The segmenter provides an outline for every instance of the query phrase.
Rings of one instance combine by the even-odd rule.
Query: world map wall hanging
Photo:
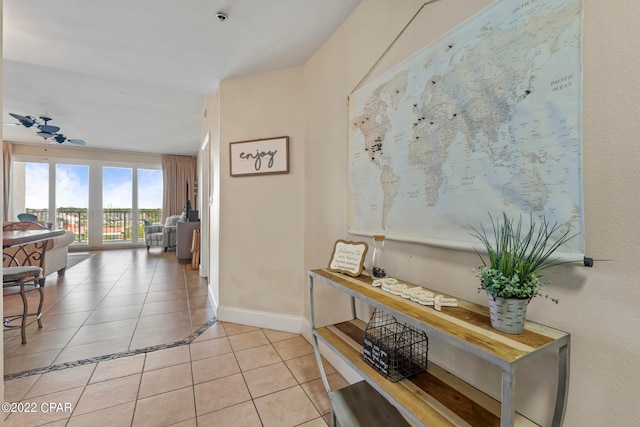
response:
[[[349,100],[350,126],[348,168],[349,192],[349,233],[363,235],[384,234],[391,239],[470,249],[476,244],[467,226],[490,225],[489,214],[497,218],[504,212],[515,218],[522,217],[525,226],[530,217],[566,225],[579,234],[563,251],[563,258],[582,260],[584,253],[582,175],[582,0],[505,0],[495,2],[383,74],[354,91]]]

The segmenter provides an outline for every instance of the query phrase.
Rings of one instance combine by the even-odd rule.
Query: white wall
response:
[[[4,376],[4,357],[3,344],[0,344],[0,375]],[[2,159],[2,162],[0,162],[0,176],[4,176],[4,156],[0,151],[0,159]],[[2,61],[0,61],[0,94],[2,94]],[[4,396],[4,382],[3,380],[1,385],[0,383],[0,395]],[[3,223],[5,219],[3,210],[0,210],[0,222]],[[0,18],[2,17],[3,4],[3,0],[0,0]],[[0,200],[4,207],[4,191],[0,196]],[[3,313],[3,302],[0,302],[0,313]],[[0,128],[0,141],[2,141],[2,131]],[[2,115],[2,105],[0,105],[0,115]],[[0,29],[2,29],[2,20],[0,19]],[[2,52],[2,46],[0,46],[0,52]],[[2,272],[2,267],[0,267],[0,272]],[[4,177],[2,181],[4,183]],[[3,421],[2,423],[0,425],[3,425]]]
[[[555,283],[547,290],[561,300],[559,306],[543,300],[535,301],[529,307],[528,318],[570,332],[572,336],[570,393],[565,426],[637,426],[637,398],[640,387],[640,266],[635,257],[640,247],[640,198],[637,191],[640,150],[636,135],[640,134],[640,85],[637,78],[640,59],[639,3],[632,0],[615,0],[604,2],[585,0],[584,41],[584,187],[587,255],[596,258],[595,268],[566,267],[548,277]],[[305,269],[325,266],[333,243],[338,238],[360,239],[346,234],[347,182],[348,95],[424,1],[391,2],[382,0],[364,0],[360,6],[305,66],[306,149],[305,190]],[[486,305],[486,295],[476,293],[477,282],[471,270],[478,262],[474,254],[405,243],[387,242],[386,250],[390,271],[397,271],[403,279],[426,285]],[[436,2],[426,7],[374,71],[375,76],[470,16],[491,1],[449,0]],[[555,384],[554,359],[546,358],[519,373],[518,408],[544,425],[549,423],[547,413],[552,402],[549,392]],[[432,340],[428,356],[496,395],[500,385],[495,370],[458,352],[443,348]],[[334,314],[337,310],[333,294],[320,297],[326,313]]]
[[[302,95],[303,73],[302,66],[279,71],[221,82],[216,96],[209,99],[207,105],[214,104],[217,96],[219,109],[219,130],[208,120],[207,129],[219,134],[219,164],[213,177],[220,182],[219,201],[219,224],[218,319],[300,332],[303,309],[302,299],[304,284],[299,279],[303,277],[304,223],[304,121]],[[229,142],[289,135],[290,174],[229,177]]]
[[[202,139],[208,132],[210,136],[209,148],[210,164],[210,182],[211,204],[210,206],[209,251],[208,280],[210,292],[214,300],[216,311],[219,304],[219,264],[220,242],[220,145],[219,98],[218,91],[212,96],[208,97],[205,105],[202,129]]]
[[[211,190],[210,186],[211,166],[211,155],[209,147],[210,134],[208,131],[202,139],[202,144],[197,157],[198,188],[197,197],[197,207],[201,224],[200,230],[201,234],[200,251],[200,260],[210,260],[210,231],[211,227],[210,222],[210,198]],[[200,262],[199,269],[199,273],[200,277],[209,277],[209,262]]]

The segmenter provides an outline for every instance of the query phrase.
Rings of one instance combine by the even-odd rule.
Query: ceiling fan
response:
[[[53,119],[49,118],[51,117],[41,116],[37,119],[31,116],[24,116],[13,113],[8,113],[13,117],[19,121],[24,127],[29,128],[35,125],[38,130],[37,135],[46,140],[53,140],[60,144],[67,142],[78,145],[86,145],[85,141],[80,139],[69,139],[59,132],[60,128],[57,126],[49,125],[48,122]]]

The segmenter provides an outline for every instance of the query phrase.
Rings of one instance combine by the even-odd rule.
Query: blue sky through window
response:
[[[147,208],[162,208],[162,200],[163,181],[162,170],[145,169],[138,169],[138,208],[142,209]]]
[[[61,207],[71,207],[88,208],[89,180],[89,166],[56,164],[56,206]],[[131,208],[132,202],[131,175],[133,171],[129,168],[104,167],[103,172],[103,208]],[[48,209],[49,195],[49,163],[25,163],[25,203],[27,208],[38,209]],[[138,208],[162,208],[162,171],[155,169],[138,169]]]
[[[103,208],[132,208],[132,168],[103,167],[103,179],[102,183],[103,187]]]
[[[35,209],[47,209],[49,201],[49,165],[45,163],[25,163],[25,207]]]
[[[89,166],[75,165],[56,164],[56,207],[88,208],[89,194]]]

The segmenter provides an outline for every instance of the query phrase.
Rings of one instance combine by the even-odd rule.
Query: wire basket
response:
[[[393,382],[403,379],[425,370],[427,366],[428,338],[424,332],[406,324],[398,321],[392,316],[376,308],[365,330],[363,348],[363,359],[370,365]]]

